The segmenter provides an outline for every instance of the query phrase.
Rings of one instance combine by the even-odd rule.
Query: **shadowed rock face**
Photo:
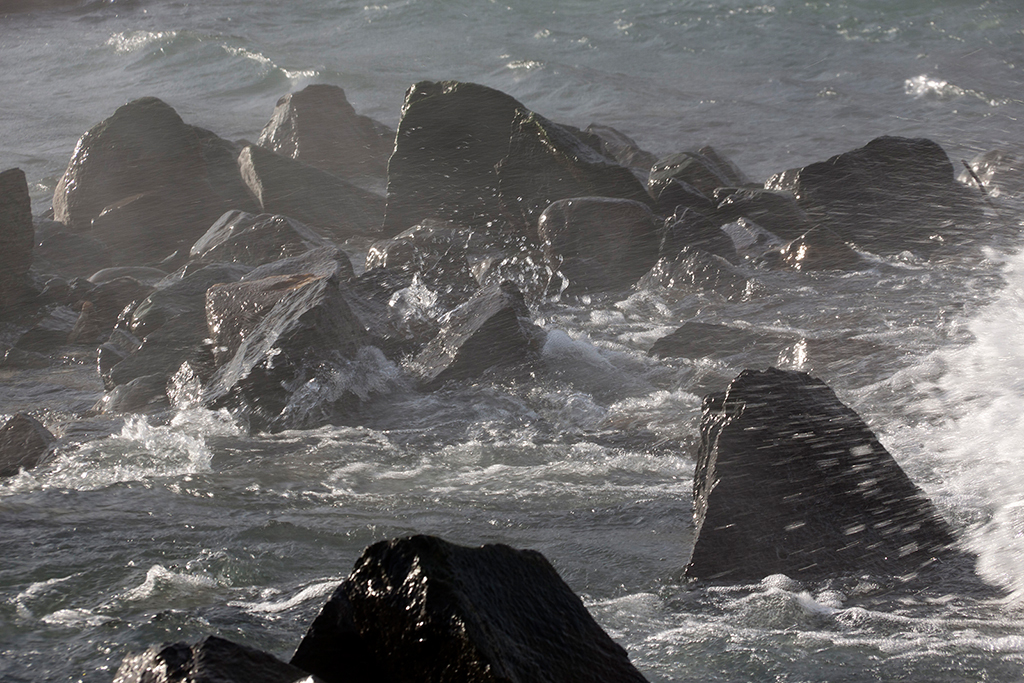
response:
[[[24,172],[16,168],[0,172],[0,316],[14,312],[28,296],[29,289],[27,275],[32,262],[34,235],[31,211],[31,202]]]
[[[471,548],[454,545],[434,537],[416,536],[376,544],[366,549],[349,578],[336,591],[297,649],[291,663],[333,683],[373,680],[428,683],[445,681],[522,683],[533,682],[641,682],[645,680],[630,663],[625,651],[605,634],[542,554],[498,545]]]
[[[0,477],[13,476],[23,469],[30,469],[36,466],[50,450],[55,438],[39,421],[27,415],[20,413],[13,416],[0,430]]]
[[[158,648],[151,648],[142,653],[126,657],[119,668],[113,683],[316,683],[307,673],[275,658],[271,655],[215,636],[210,636],[195,644],[177,643]]]
[[[953,534],[917,486],[913,484],[856,413],[842,404],[825,384],[804,373],[773,369],[742,372],[724,394],[705,397],[701,426],[701,441],[694,483],[696,542],[685,575],[703,579],[756,580],[777,572],[802,579],[861,572],[906,576],[928,565],[934,558],[948,556]]]

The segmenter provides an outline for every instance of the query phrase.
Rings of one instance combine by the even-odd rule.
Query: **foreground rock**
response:
[[[513,284],[507,282],[481,290],[466,303],[454,310],[442,319],[442,329],[409,364],[409,368],[418,379],[422,389],[433,390],[451,380],[475,379],[492,369],[524,366],[538,357],[542,345],[541,332],[530,320],[530,315],[522,296]]]
[[[880,137],[859,148],[811,165],[776,175],[765,184],[767,189],[790,190],[810,218],[836,233],[841,239],[878,254],[894,254],[906,250],[929,253],[944,242],[958,242],[972,235],[972,226],[982,218],[978,192],[956,182],[953,166],[943,149],[931,140],[894,137]]]
[[[385,177],[387,170],[387,163],[393,147],[395,134],[393,130],[365,116],[358,115],[348,101],[342,88],[325,84],[313,84],[298,92],[287,94],[278,100],[271,119],[260,134],[258,144],[279,154],[347,179],[363,176]]]
[[[190,251],[190,258],[204,260],[208,262],[234,262],[253,266],[257,266],[283,259],[301,255],[313,249],[328,247],[333,248],[333,244],[313,229],[286,216],[265,214],[255,215],[240,211],[225,212],[193,246]]]
[[[31,266],[34,237],[30,200],[26,178],[24,172],[16,168],[0,172],[0,318],[17,313],[30,297],[31,291],[28,278],[28,271]]]
[[[471,548],[454,545],[434,537],[418,536],[374,544],[366,549],[349,578],[340,585],[312,625],[290,662],[330,683],[377,680],[436,682],[569,681],[640,682],[646,680],[631,664],[624,649],[609,638],[541,553],[494,545]]]
[[[159,648],[151,648],[142,653],[125,657],[114,679],[114,683],[300,683],[315,683],[308,673],[279,660],[269,654],[214,636],[210,636],[195,644],[175,643]]]
[[[50,451],[56,439],[39,421],[26,414],[20,413],[10,418],[0,430],[0,477],[9,477],[17,474],[22,470],[28,470],[38,465]]]
[[[730,385],[726,392],[705,397],[701,425],[701,442],[694,482],[696,541],[685,575],[701,579],[756,580],[778,572],[798,579],[864,572],[892,575],[910,575],[951,553],[952,532],[917,486],[913,484],[856,413],[841,403],[824,383],[803,373],[771,369],[764,371],[743,371]]]

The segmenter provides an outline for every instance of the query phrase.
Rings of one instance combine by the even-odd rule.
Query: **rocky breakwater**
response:
[[[582,603],[540,553],[496,544],[473,548],[454,545],[436,537],[416,536],[373,544],[365,550],[347,579],[336,589],[299,644],[289,664],[265,653],[212,636],[195,644],[175,643],[124,658],[114,683],[196,683],[215,680],[227,683],[295,683],[305,679],[331,683],[380,681],[547,681],[552,682],[597,681],[643,683],[644,677],[631,665],[626,652],[599,627]]]

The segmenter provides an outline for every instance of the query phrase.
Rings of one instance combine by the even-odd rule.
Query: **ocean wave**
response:
[[[904,87],[906,94],[919,99],[928,99],[949,100],[967,97],[973,97],[981,100],[994,107],[1009,104],[1011,100],[1004,98],[993,98],[980,91],[964,88],[939,78],[932,77],[926,74],[922,74],[905,80]]]

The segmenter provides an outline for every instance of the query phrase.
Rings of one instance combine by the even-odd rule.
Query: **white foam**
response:
[[[287,599],[274,602],[268,601],[253,602],[241,601],[229,601],[227,605],[240,607],[248,612],[256,614],[276,614],[287,611],[312,600],[319,600],[332,593],[342,579],[334,578],[326,581],[316,583],[303,589],[295,595]]]
[[[142,584],[128,590],[121,594],[121,598],[128,601],[142,601],[153,597],[162,592],[167,592],[186,595],[218,587],[217,582],[208,576],[184,572],[175,572],[161,565],[157,564],[150,567]]]

